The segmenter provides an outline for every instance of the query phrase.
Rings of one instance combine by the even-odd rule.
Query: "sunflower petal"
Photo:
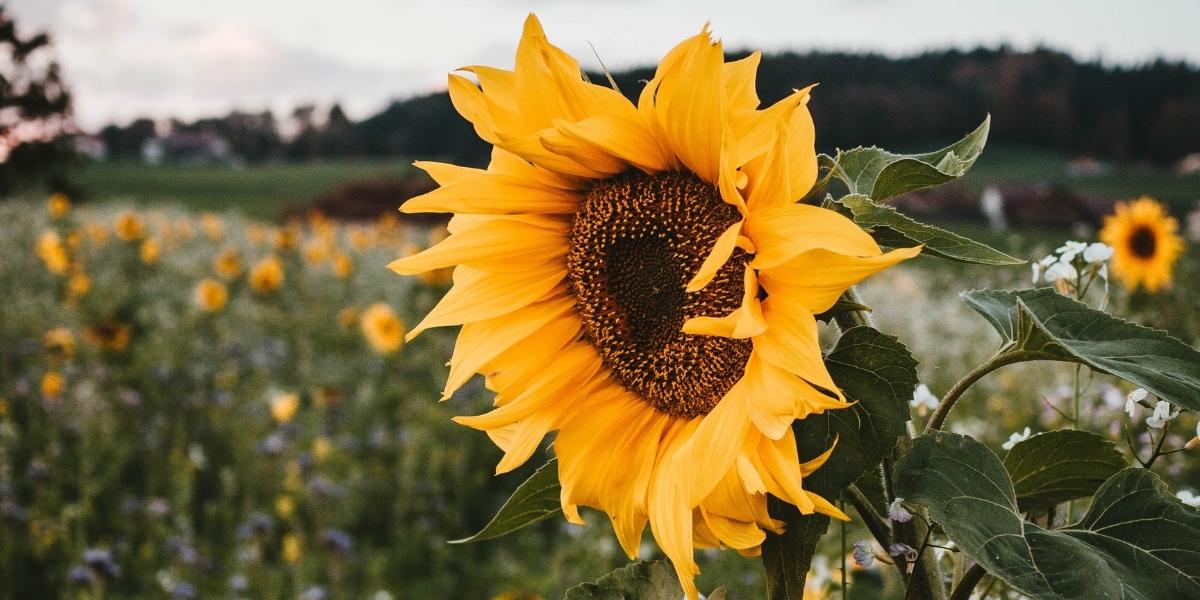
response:
[[[816,249],[805,252],[773,268],[761,270],[759,274],[761,283],[771,296],[783,295],[788,297],[788,302],[796,302],[814,314],[819,314],[831,308],[841,294],[847,289],[873,274],[919,254],[922,246],[897,249],[879,256],[865,257],[847,256],[823,249]]]
[[[725,87],[725,94],[728,99],[728,103],[730,111],[751,111],[757,109],[760,103],[756,90],[755,82],[758,68],[761,61],[761,51],[755,51],[742,59],[725,63],[722,68],[722,75]]]
[[[765,532],[754,523],[735,520],[719,515],[710,513],[702,508],[701,513],[706,524],[715,536],[728,547],[740,550],[758,547],[765,539]]]
[[[527,271],[542,263],[557,260],[567,253],[566,230],[554,231],[516,220],[502,219],[490,219],[475,226],[453,234],[433,247],[414,255],[396,260],[389,264],[388,268],[401,275],[412,275],[461,264],[484,271],[496,273],[515,273]]]
[[[667,169],[670,163],[667,153],[660,145],[653,135],[638,118],[625,118],[603,115],[599,115],[576,122],[557,121],[555,125],[561,133],[576,140],[591,144],[612,156],[620,159],[647,173],[656,173]]]
[[[684,333],[692,335],[708,335],[744,339],[759,335],[766,331],[768,326],[764,319],[760,302],[758,298],[759,288],[754,270],[748,266],[744,269],[744,294],[741,306],[725,317],[694,317],[685,322],[682,329]]]
[[[743,222],[738,221],[727,228],[718,238],[712,250],[705,259],[697,273],[693,277],[686,287],[686,292],[691,293],[701,290],[710,283],[720,269],[729,259],[737,245]]]
[[[747,233],[754,243],[757,252],[751,264],[757,269],[769,269],[805,252],[816,249],[823,249],[847,256],[862,257],[878,256],[882,252],[872,237],[849,219],[831,210],[804,204],[784,204],[766,207],[752,212],[747,225]]]
[[[492,318],[508,313],[528,305],[539,299],[556,286],[566,275],[564,266],[547,264],[544,268],[516,274],[495,274],[461,266],[455,269],[453,287],[412,331],[406,335],[406,342],[428,328],[460,324]]]
[[[769,297],[762,302],[762,310],[767,330],[754,338],[754,352],[768,362],[835,394],[839,400],[844,400],[844,396],[837,387],[825,366],[821,352],[816,319],[810,312],[801,307],[788,306],[786,302],[781,304],[779,298]]]
[[[686,168],[705,181],[716,184],[719,177],[725,107],[720,73],[723,65],[723,53],[721,43],[713,41],[706,25],[700,34],[683,42],[684,52],[675,60],[663,62],[650,85],[655,86],[652,97],[653,114],[660,124],[668,146]]]
[[[511,348],[517,343],[540,331],[560,318],[577,319],[570,311],[575,305],[574,297],[564,296],[560,298],[538,302],[501,317],[464,324],[459,334],[450,362],[450,369],[441,400],[448,398],[487,363]],[[549,346],[556,353],[561,344],[556,349],[547,342],[538,345],[543,348]]]
[[[578,209],[579,199],[575,193],[545,186],[526,178],[504,174],[484,173],[476,177],[466,178],[419,196],[414,197],[401,204],[401,212],[410,213],[433,212],[504,214],[525,213],[558,214],[570,214]]]

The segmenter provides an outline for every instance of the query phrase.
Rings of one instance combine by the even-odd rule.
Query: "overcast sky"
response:
[[[532,10],[540,16],[552,41],[576,55],[587,66],[596,66],[589,41],[612,70],[653,63],[673,44],[697,31],[706,19],[728,48],[874,50],[897,55],[946,46],[996,45],[1004,41],[1022,49],[1041,43],[1070,51],[1078,57],[1130,65],[1161,56],[1200,64],[1200,0],[1119,1],[1091,0],[854,0],[816,2],[795,0],[709,0],[694,2],[671,0],[477,0],[464,2],[375,0],[9,0],[9,6],[24,29],[47,28],[55,35],[58,57],[75,92],[77,118],[86,128],[143,115],[193,117],[226,112],[230,109],[289,111],[296,103],[342,101],[354,118],[384,107],[388,99],[445,88],[445,72],[467,64],[510,66],[524,16]]]

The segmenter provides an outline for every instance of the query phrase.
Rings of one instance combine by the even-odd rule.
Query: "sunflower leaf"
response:
[[[537,469],[533,475],[519,486],[487,525],[479,532],[469,537],[450,541],[453,544],[482,541],[499,537],[561,513],[560,493],[561,489],[557,474],[557,459],[552,459]]]
[[[1013,485],[999,458],[984,445],[968,437],[935,430],[914,440],[913,449],[897,463],[895,472],[896,494],[927,507],[932,517],[965,554],[1013,588],[1036,599],[1115,598],[1148,600],[1160,598],[1200,598],[1200,511],[1187,506],[1168,493],[1159,477],[1146,469],[1126,468],[1106,480],[1093,495],[1089,510],[1080,522],[1057,530],[1047,530],[1021,518]]]
[[[1008,255],[984,244],[931,225],[918,222],[898,212],[894,208],[878,204],[866,196],[859,194],[850,194],[836,201],[848,210],[853,221],[871,232],[876,241],[885,246],[896,247],[924,244],[922,253],[960,262],[990,265],[1019,265],[1027,262]]]
[[[1004,457],[1003,463],[1013,482],[1019,509],[1024,512],[1034,508],[1045,508],[1070,500],[1089,497],[1111,476],[1129,465],[1114,443],[1095,433],[1081,430],[1058,430],[1039,434],[1017,443]]]
[[[1030,352],[1039,358],[1083,363],[1094,369],[1126,380],[1144,388],[1160,398],[1184,408],[1200,410],[1200,352],[1165,332],[1134,324],[1066,297],[1049,288],[1019,291],[971,291],[963,294],[964,301],[992,324],[1005,340],[1008,352]]]
[[[854,404],[850,408],[829,411],[800,420],[793,427],[802,461],[814,458],[836,443],[836,447],[824,466],[805,478],[805,487],[825,497],[835,498],[861,475],[874,468],[893,448],[898,437],[906,432],[905,424],[910,418],[908,403],[918,382],[916,371],[917,361],[899,340],[869,327],[856,327],[846,331],[824,360],[836,384]]]
[[[879,202],[906,193],[934,187],[961,177],[975,162],[985,146],[990,126],[990,114],[978,128],[954,144],[930,153],[906,155],[892,153],[876,147],[865,148],[861,147],[838,152],[832,167],[833,176],[844,182],[851,194],[863,194]]]
[[[638,561],[611,572],[590,583],[584,583],[566,590],[565,600],[622,600],[632,598],[643,600],[678,600],[684,595],[671,565],[665,561]]]

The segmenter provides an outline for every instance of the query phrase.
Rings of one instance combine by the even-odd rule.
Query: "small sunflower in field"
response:
[[[46,332],[43,336],[43,349],[51,356],[60,359],[68,359],[74,356],[76,349],[76,343],[74,335],[71,330],[65,327],[57,327]]]
[[[236,278],[241,274],[243,267],[241,256],[236,247],[229,247],[223,251],[214,258],[213,265],[214,270],[218,276],[227,280]]]
[[[145,236],[145,226],[143,220],[135,213],[131,211],[124,211],[116,216],[114,220],[114,231],[117,237],[121,240],[127,242],[139,241]]]
[[[97,246],[104,246],[108,242],[110,235],[109,230],[102,223],[90,222],[85,224],[84,229],[91,243]]]
[[[49,371],[43,375],[40,386],[43,397],[50,399],[55,399],[59,397],[65,387],[65,379],[61,374],[55,371]]]
[[[131,336],[130,325],[114,319],[108,319],[89,326],[85,328],[83,336],[85,340],[103,350],[119,352],[127,349]]]
[[[271,397],[269,403],[270,412],[273,419],[278,423],[286,423],[292,420],[299,409],[300,401],[298,394],[292,393],[276,392]]]
[[[349,330],[359,323],[361,313],[358,307],[352,305],[343,307],[337,314],[336,319],[341,328]]]
[[[221,311],[227,303],[228,299],[228,291],[225,285],[217,280],[209,279],[202,279],[193,290],[193,298],[195,303],[202,311],[211,313]]]
[[[90,277],[80,268],[76,265],[67,281],[67,292],[70,299],[75,300],[81,298],[90,291],[92,283]]]
[[[223,221],[216,215],[212,213],[204,213],[200,220],[200,225],[201,229],[210,240],[217,241],[223,238],[225,229]]]
[[[258,294],[266,294],[276,291],[282,284],[284,280],[283,264],[278,257],[272,255],[261,260],[252,267],[249,274],[249,282],[252,289]]]
[[[1170,287],[1173,266],[1184,248],[1184,242],[1177,233],[1178,225],[1176,219],[1170,217],[1162,204],[1151,198],[1144,196],[1133,201],[1117,203],[1114,214],[1107,216],[1099,237],[1114,249],[1112,268],[1114,276],[1129,288],[1143,287],[1151,293]]]
[[[388,304],[380,302],[372,305],[362,314],[361,321],[362,332],[368,343],[375,352],[381,354],[390,354],[398,351],[404,342],[405,328],[403,323]]]
[[[71,205],[70,199],[66,194],[60,193],[54,193],[48,198],[47,207],[50,216],[55,219],[60,219],[64,217],[69,213]]]
[[[283,536],[282,540],[281,553],[282,558],[287,562],[293,564],[297,563],[302,558],[302,544],[300,538],[295,534],[290,533]]]
[[[431,327],[462,325],[450,364],[447,398],[478,371],[497,394],[494,411],[455,420],[486,432],[505,452],[496,472],[508,472],[528,460],[554,429],[563,511],[569,521],[581,524],[579,505],[598,507],[610,517],[622,548],[636,558],[645,526],[672,561],[688,596],[696,599],[694,548],[723,546],[756,555],[768,532],[782,528],[767,512],[768,493],[804,512],[848,519],[833,503],[803,488],[803,479],[823,464],[829,452],[801,463],[791,426],[794,420],[849,405],[823,364],[815,315],[828,310],[848,287],[920,252],[919,246],[884,253],[868,234],[837,212],[799,202],[815,185],[818,170],[807,87],[760,111],[754,82],[760,54],[725,63],[721,44],[705,28],[667,53],[635,105],[614,89],[586,82],[575,59],[549,43],[536,17],[529,17],[511,71],[479,66],[464,67],[479,83],[451,74],[448,88],[455,107],[494,148],[487,170],[420,162],[441,188],[405,202],[402,212],[454,212],[445,241],[390,265],[399,274],[417,274],[453,266],[453,287],[408,337]]]
[[[161,255],[161,246],[158,240],[153,238],[147,238],[141,244],[139,250],[139,257],[144,264],[153,265],[157,263]]]
[[[354,271],[354,263],[352,258],[347,254],[340,252],[335,252],[331,258],[330,263],[332,272],[334,276],[340,279],[346,279],[352,275]]]
[[[60,275],[66,273],[70,265],[70,258],[61,238],[57,232],[47,230],[40,235],[36,244],[35,253],[42,261],[44,266],[49,272]]]
[[[331,252],[330,245],[325,239],[315,237],[306,242],[303,248],[303,254],[305,262],[311,266],[318,266],[324,263],[328,259]]]

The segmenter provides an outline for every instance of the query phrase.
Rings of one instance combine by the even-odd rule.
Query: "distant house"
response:
[[[149,138],[143,144],[141,150],[142,160],[148,164],[176,163],[191,164],[237,164],[239,160],[232,150],[232,146],[226,138],[217,134],[208,132],[174,132],[165,136]]]
[[[71,137],[71,143],[72,147],[77,154],[98,161],[104,161],[108,156],[108,148],[103,139],[97,135],[83,134],[78,134]]]

